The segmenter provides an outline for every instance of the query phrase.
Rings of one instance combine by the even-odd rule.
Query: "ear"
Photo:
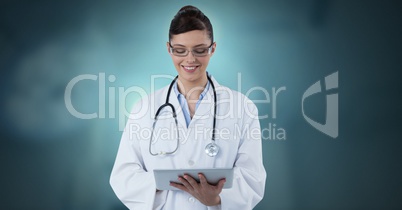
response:
[[[212,56],[214,53],[216,49],[216,42],[214,42],[212,46],[211,52],[210,56]]]
[[[170,51],[170,46],[169,42],[166,42],[167,52],[168,50],[169,56],[171,54]]]

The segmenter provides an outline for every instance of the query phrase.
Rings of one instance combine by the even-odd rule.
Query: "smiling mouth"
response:
[[[187,72],[191,73],[195,71],[195,70],[199,68],[199,66],[182,66],[183,69]]]

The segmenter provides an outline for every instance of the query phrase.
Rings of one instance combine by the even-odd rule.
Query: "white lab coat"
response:
[[[214,78],[212,78],[216,88],[217,100],[216,142],[220,148],[218,155],[214,157],[207,156],[204,150],[205,146],[211,142],[213,115],[213,91],[211,86],[200,104],[187,129],[183,114],[176,94],[172,90],[168,101],[175,107],[180,131],[179,137],[180,143],[177,151],[174,155],[152,156],[149,152],[149,132],[152,127],[156,110],[166,101],[168,86],[157,91],[148,97],[143,99],[134,106],[122,136],[118,152],[110,179],[110,183],[117,197],[130,209],[146,210],[151,209],[163,209],[172,210],[176,209],[193,210],[209,209],[236,210],[244,210],[251,209],[263,198],[265,186],[266,174],[262,160],[262,152],[261,133],[257,108],[247,97],[240,93],[219,85]],[[205,206],[185,191],[157,191],[153,174],[153,169],[202,168],[226,168],[234,167],[234,177],[232,189],[223,189],[220,195],[222,204],[218,206]],[[176,138],[172,140],[162,140],[156,139],[156,143],[152,144],[153,152],[174,150],[176,145]],[[174,130],[175,126],[172,119],[160,119],[157,124],[163,130]],[[163,132],[159,132],[158,137],[165,139]]]

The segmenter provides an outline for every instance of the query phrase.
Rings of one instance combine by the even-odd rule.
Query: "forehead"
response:
[[[209,45],[211,44],[211,41],[206,30],[195,30],[175,35],[173,35],[170,41],[172,42],[170,43],[174,45],[178,44],[190,47],[202,44]]]

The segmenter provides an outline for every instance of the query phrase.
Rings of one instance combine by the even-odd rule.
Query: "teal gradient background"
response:
[[[287,88],[278,94],[274,119],[273,102],[257,104],[261,115],[268,114],[268,118],[260,120],[262,128],[275,127],[286,130],[286,140],[263,139],[264,164],[268,173],[265,196],[256,209],[402,209],[400,196],[402,192],[401,143],[401,123],[400,76],[402,52],[401,5],[399,1],[345,1],[323,0],[245,1],[179,0],[157,1],[58,1],[3,1],[0,5],[0,93],[1,101],[0,105],[1,209],[87,209],[110,210],[125,209],[109,187],[109,178],[120,139],[119,114],[128,109],[141,97],[135,92],[123,98],[118,97],[118,89],[138,86],[148,93],[152,91],[151,76],[161,74],[176,75],[175,69],[165,47],[170,21],[182,6],[190,4],[199,7],[210,19],[213,25],[217,49],[207,69],[220,83],[245,94],[253,87],[263,87],[272,96],[272,88]],[[307,123],[302,114],[301,103],[303,92],[314,83],[337,71],[339,75],[339,88],[329,93],[339,93],[339,137],[334,139],[320,132]],[[105,118],[85,120],[76,118],[69,113],[64,103],[64,91],[69,81],[80,74],[100,75],[106,74]],[[84,113],[99,112],[99,81],[88,81],[77,83],[72,92],[72,100],[76,109]],[[325,91],[305,101],[307,115],[321,123],[325,123]],[[261,91],[254,91],[248,95],[252,100],[263,100],[265,96]],[[158,79],[154,88],[160,88],[170,83],[169,79]],[[116,94],[114,100],[109,93],[110,89]],[[113,82],[106,80],[112,75],[116,78]]]

